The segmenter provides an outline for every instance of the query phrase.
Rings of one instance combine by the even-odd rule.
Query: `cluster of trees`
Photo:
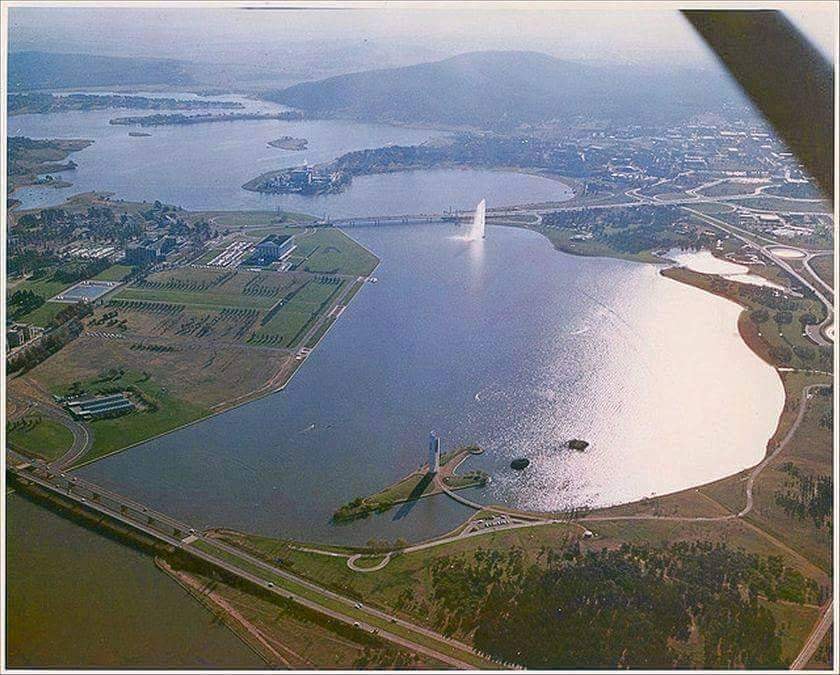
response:
[[[7,373],[21,373],[26,372],[45,360],[79,335],[82,329],[81,322],[73,320],[46,334],[40,340],[35,341],[24,349],[11,356],[7,361]]]
[[[583,233],[587,233],[605,242],[614,249],[626,253],[639,253],[646,250],[676,247],[691,248],[700,248],[704,242],[704,237],[698,228],[682,228],[678,231],[675,225],[681,218],[680,210],[672,206],[651,206],[644,205],[615,209],[586,209],[578,211],[557,211],[543,215],[543,224],[550,228],[574,230]]]
[[[538,669],[569,668],[663,668],[686,667],[725,668],[783,668],[780,640],[772,614],[758,602],[760,597],[801,602],[819,601],[821,592],[815,583],[783,564],[780,558],[758,556],[709,542],[679,543],[664,548],[624,545],[619,549],[582,552],[577,541],[559,549],[544,549],[536,563],[531,563],[521,549],[478,551],[472,555],[440,557],[431,564],[433,622],[447,634],[473,634],[475,647],[499,659]],[[703,647],[699,652],[689,642],[699,638]]]
[[[817,475],[804,471],[796,465],[787,461],[781,468],[790,478],[786,483],[784,490],[778,491],[775,496],[777,504],[782,507],[787,515],[796,518],[801,521],[807,518],[811,519],[817,529],[827,528],[830,534],[833,524],[833,479],[831,475]]]
[[[44,297],[30,290],[16,290],[8,299],[8,307],[10,311],[11,317],[14,320],[31,312],[43,305],[45,301]]]

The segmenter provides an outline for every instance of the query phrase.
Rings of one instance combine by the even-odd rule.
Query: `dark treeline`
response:
[[[663,548],[624,545],[619,549],[582,552],[577,541],[562,550],[544,549],[537,564],[529,563],[521,549],[505,551],[478,551],[474,557],[454,556],[435,559],[431,571],[434,605],[431,614],[433,622],[447,634],[474,634],[475,647],[497,658],[536,669],[575,668],[782,668],[781,643],[772,613],[761,605],[758,598],[817,603],[823,598],[817,585],[775,557],[763,557],[709,542],[679,543]]]
[[[833,524],[833,480],[831,475],[815,475],[802,469],[791,462],[786,462],[781,468],[790,478],[785,485],[784,490],[776,493],[776,502],[783,508],[787,515],[802,520],[806,518],[811,519],[817,529],[827,528],[830,534]]]

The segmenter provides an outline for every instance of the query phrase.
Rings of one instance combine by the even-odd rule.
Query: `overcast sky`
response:
[[[148,8],[102,7],[11,7],[9,17],[10,48],[176,58],[209,62],[245,62],[270,59],[293,59],[296,51],[308,59],[321,48],[328,59],[346,49],[368,51],[372,60],[384,52],[396,56],[382,57],[412,62],[478,49],[518,49],[542,51],[566,59],[620,62],[666,62],[683,65],[705,65],[712,62],[706,49],[676,10],[659,3],[640,3],[573,5],[561,3],[468,4],[450,3],[432,5],[359,3],[335,8],[317,2],[317,10],[285,1],[280,8],[256,10],[232,7],[221,9]],[[774,5],[787,8],[788,15],[826,54],[833,54],[837,10],[833,2],[800,2]]]

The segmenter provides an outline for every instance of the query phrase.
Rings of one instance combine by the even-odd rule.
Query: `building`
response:
[[[280,259],[287,255],[295,248],[293,235],[281,235],[274,234],[267,236],[256,245],[253,257],[261,260],[272,261]]]
[[[36,337],[36,330],[31,326],[27,324],[15,324],[7,325],[6,334],[6,347],[7,351],[23,345]]]
[[[429,473],[434,474],[438,472],[440,467],[440,439],[433,430],[429,435],[428,457]]]
[[[153,241],[149,240],[144,241],[137,245],[131,247],[127,247],[125,253],[125,262],[132,265],[142,266],[156,262],[165,258],[166,254],[174,248],[176,244],[176,238],[169,236],[165,236]]]
[[[111,395],[72,400],[67,402],[68,409],[76,416],[85,420],[89,420],[115,416],[131,412],[135,406],[124,394],[120,393]]]
[[[136,266],[142,266],[156,262],[157,258],[157,252],[149,247],[141,244],[141,245],[126,248],[125,255],[125,263]]]

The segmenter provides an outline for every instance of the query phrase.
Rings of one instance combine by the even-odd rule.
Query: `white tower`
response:
[[[440,439],[433,430],[429,435],[428,459],[429,471],[430,474],[434,474],[439,471],[440,461]]]

